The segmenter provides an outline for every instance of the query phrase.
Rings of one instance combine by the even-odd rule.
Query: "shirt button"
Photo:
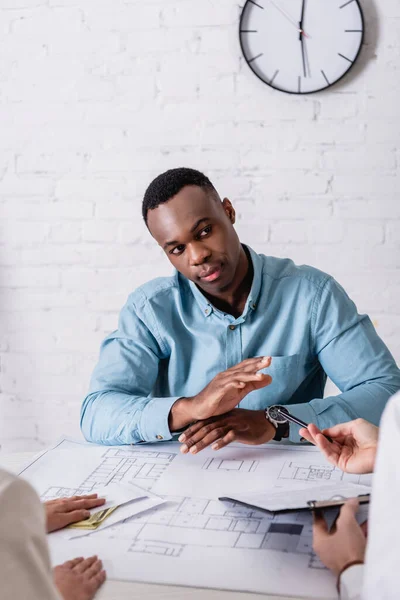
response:
[[[163,440],[163,436],[161,435],[157,435],[156,438],[158,440]]]
[[[235,331],[235,326],[233,325],[231,325],[230,324],[229,329],[233,331],[234,329]]]

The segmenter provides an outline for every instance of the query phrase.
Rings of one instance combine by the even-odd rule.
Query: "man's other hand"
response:
[[[248,359],[216,375],[204,389],[193,397],[178,399],[172,406],[169,417],[169,426],[171,431],[176,431],[195,421],[205,420],[228,412],[235,408],[248,393],[268,386],[272,381],[271,375],[258,372],[269,367],[271,363],[271,357],[258,357]]]
[[[312,443],[319,447],[330,463],[348,473],[355,473],[359,474],[372,472],[374,467],[377,449],[379,428],[368,422],[362,419],[357,419],[352,421],[334,426],[321,432],[314,424],[310,424],[307,429],[303,427],[300,431],[300,435]],[[323,434],[327,435],[332,438],[332,442],[328,441]]]
[[[205,420],[200,421],[190,427],[178,438],[181,443],[182,441],[181,452],[195,454],[207,447],[211,445],[212,449],[217,450],[235,441],[246,444],[253,444],[253,445],[265,443],[273,439],[276,431],[272,424],[266,419],[264,410],[259,410],[235,409],[225,414]]]
[[[46,527],[47,533],[63,528],[72,523],[87,519],[90,515],[89,509],[101,506],[106,502],[105,498],[98,498],[97,494],[75,496],[68,498],[62,498],[44,502],[46,517]]]
[[[313,536],[313,546],[314,550],[324,565],[334,572],[336,576],[341,574],[345,566],[355,562],[364,562],[366,546],[366,539],[364,534],[356,519],[356,515],[359,505],[358,500],[353,498],[347,501],[342,507],[338,518],[331,531],[329,531],[325,520],[320,511],[315,511],[314,515]]]
[[[105,572],[102,568],[102,562],[95,556],[85,559],[81,557],[68,561],[58,566],[53,569],[54,583],[64,600],[92,600],[97,591],[104,582],[106,578]]]

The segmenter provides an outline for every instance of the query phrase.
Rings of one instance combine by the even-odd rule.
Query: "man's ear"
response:
[[[236,219],[236,215],[235,210],[232,205],[232,204],[228,198],[224,198],[222,202],[223,207],[225,212],[229,219],[232,225],[235,223]]]

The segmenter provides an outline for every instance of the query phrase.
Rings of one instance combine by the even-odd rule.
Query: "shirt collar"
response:
[[[262,280],[262,261],[259,255],[247,245],[242,244],[243,247],[248,257],[252,261],[253,269],[253,280],[249,295],[246,302],[242,317],[246,316],[249,310],[256,310],[260,293]],[[189,281],[190,288],[201,310],[205,317],[209,317],[215,309],[217,310],[201,292],[197,286],[191,281]]]

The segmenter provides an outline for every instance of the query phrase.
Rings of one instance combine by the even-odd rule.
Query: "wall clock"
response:
[[[263,82],[280,91],[295,94],[306,94],[326,89],[338,81],[351,69],[359,55],[364,36],[364,19],[359,0],[246,0],[240,19],[239,33],[242,52],[249,67]]]

